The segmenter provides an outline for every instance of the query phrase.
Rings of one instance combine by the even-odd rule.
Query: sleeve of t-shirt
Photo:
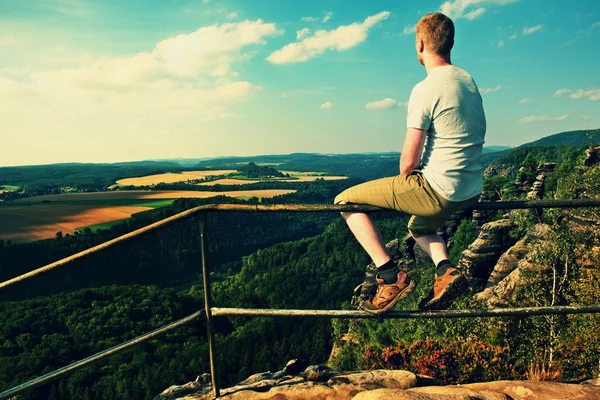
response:
[[[407,122],[407,128],[414,128],[427,131],[431,124],[433,113],[431,107],[431,102],[427,95],[422,84],[418,84],[413,89],[408,103]]]

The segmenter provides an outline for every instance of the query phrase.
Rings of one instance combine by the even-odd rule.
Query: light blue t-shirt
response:
[[[451,201],[458,202],[472,198],[481,193],[483,186],[481,158],[486,129],[486,121],[481,96],[472,76],[454,65],[433,68],[427,77],[413,88],[408,105],[407,127],[428,131],[421,160],[420,169],[432,188],[443,197]]]

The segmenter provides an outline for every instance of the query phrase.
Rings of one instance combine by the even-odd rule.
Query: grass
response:
[[[20,189],[20,186],[10,185],[0,185],[0,191],[15,191]]]

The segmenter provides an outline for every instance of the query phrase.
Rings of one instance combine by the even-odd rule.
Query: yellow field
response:
[[[255,190],[216,192],[175,191],[121,191],[78,193],[68,193],[30,197],[0,204],[0,240],[10,240],[14,243],[31,241],[48,238],[53,238],[58,231],[71,234],[78,228],[129,218],[132,214],[162,205],[166,199],[189,198],[206,198],[221,195],[233,197],[270,197],[295,192],[294,190]]]
[[[133,178],[129,178],[118,180],[116,183],[123,186],[138,186],[153,185],[161,183],[171,183],[184,182],[188,180],[201,179],[207,176],[222,175],[236,172],[236,170],[214,170],[210,171],[185,171],[181,173],[166,173]]]
[[[0,218],[2,222],[0,226],[0,239],[10,240],[14,243],[32,241],[49,238],[53,238],[58,231],[71,234],[79,227],[92,225],[129,218],[132,214],[151,209],[147,207],[131,206],[104,206],[45,204],[39,204],[29,205],[12,205],[0,207]]]

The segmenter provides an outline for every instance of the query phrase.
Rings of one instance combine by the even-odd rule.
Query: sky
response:
[[[560,131],[600,128],[600,51],[600,2],[596,0],[420,0],[126,0],[0,0],[0,165],[28,165],[64,162],[109,162],[175,158],[197,158],[233,155],[287,154],[296,152],[341,153],[400,151],[406,131],[406,104],[414,85],[427,77],[415,54],[415,24],[425,13],[440,11],[452,18],[457,29],[451,62],[472,75],[482,94],[488,125],[486,145],[516,146]]]

